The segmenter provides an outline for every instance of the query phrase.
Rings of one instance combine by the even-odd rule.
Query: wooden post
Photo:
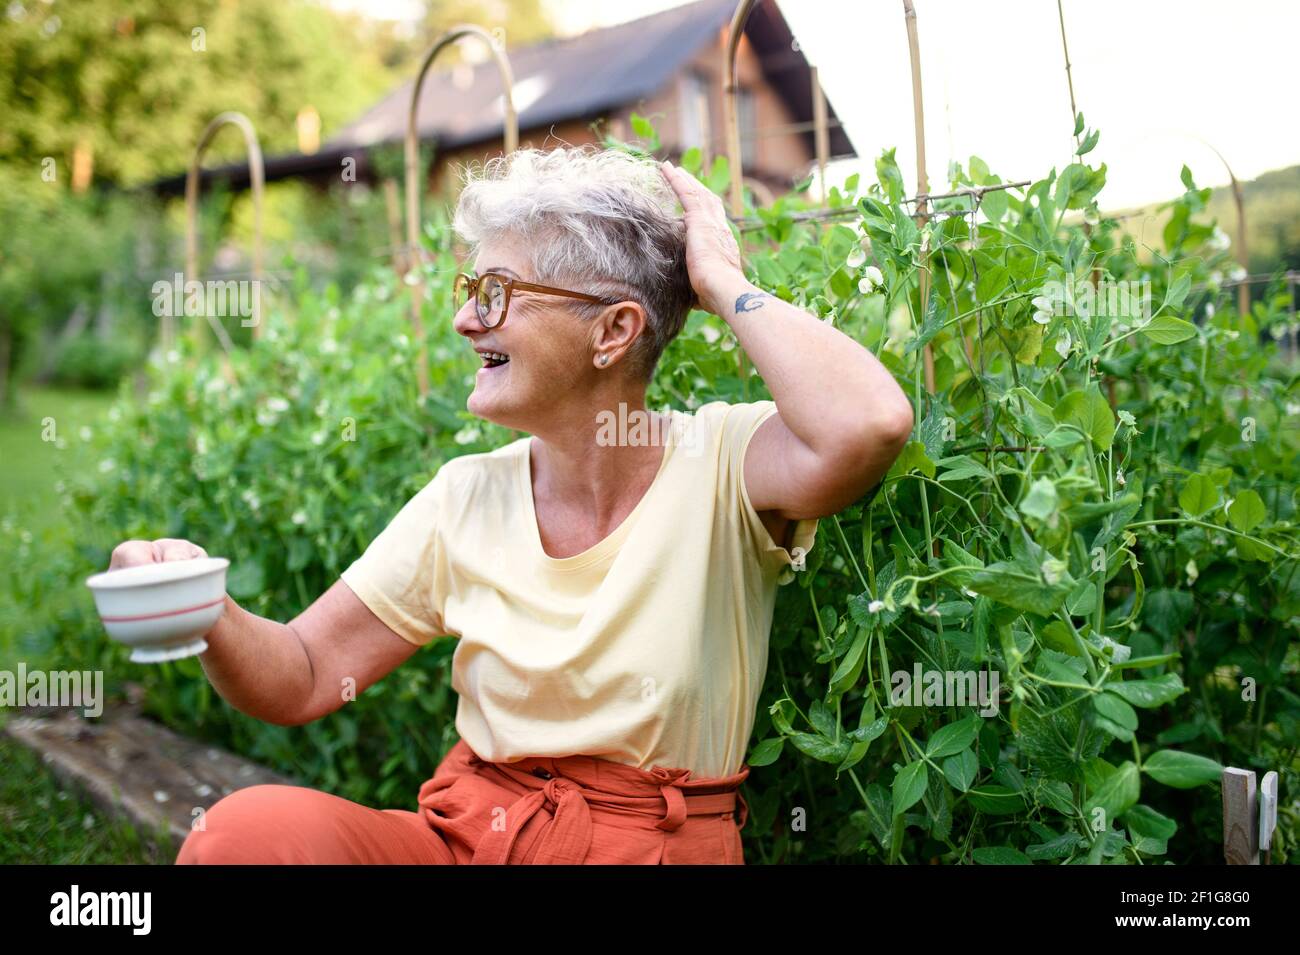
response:
[[[816,66],[810,67],[815,129],[815,145],[822,202],[824,206],[827,198],[826,169],[829,153],[829,135],[826,97],[819,81],[819,72]]]
[[[1259,830],[1256,793],[1256,774],[1252,771],[1228,767],[1222,773],[1223,836],[1225,862],[1230,865],[1259,865]]]
[[[1261,784],[1258,814],[1259,818],[1259,831],[1258,836],[1259,846],[1266,854],[1266,863],[1271,863],[1271,847],[1273,834],[1277,825],[1278,775],[1276,771],[1269,771],[1264,776]]]
[[[723,89],[724,119],[730,178],[729,191],[729,201],[732,218],[737,219],[744,215],[743,196],[743,173],[741,157],[738,110],[736,100],[738,89],[736,70],[736,60],[744,25],[757,0],[740,0],[734,12],[728,28],[724,64],[724,84]]]

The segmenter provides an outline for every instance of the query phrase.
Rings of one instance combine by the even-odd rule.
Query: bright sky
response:
[[[1296,66],[1295,37],[1300,34],[1300,3],[1280,0],[1063,0],[1077,106],[1102,136],[1090,159],[1108,164],[1108,185],[1102,194],[1103,206],[1114,209],[1158,201],[1180,194],[1179,171],[1186,162],[1199,185],[1222,185],[1229,180],[1217,148],[1240,180],[1300,162],[1300,126],[1291,115]],[[1056,1],[1052,0],[914,0],[921,51],[927,160],[932,187],[945,184],[948,161],[978,155],[1005,180],[1036,179],[1069,162],[1074,141]],[[819,68],[824,89],[862,160],[833,165],[830,181],[840,181],[860,166],[865,178],[874,176],[874,160],[883,148],[893,147],[910,188],[916,177],[910,69],[902,0],[776,0],[806,55]],[[682,5],[681,0],[544,0],[562,33],[570,34]],[[374,15],[400,17],[415,7],[411,0],[333,0],[338,6],[363,6]]]

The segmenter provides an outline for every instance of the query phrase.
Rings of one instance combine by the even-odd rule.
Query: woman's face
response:
[[[480,365],[467,406],[470,413],[506,427],[536,433],[535,424],[554,413],[557,404],[581,392],[593,374],[588,326],[567,310],[565,297],[516,290],[512,293],[505,321],[492,329],[485,328],[477,315],[475,299],[464,304],[455,315],[454,326],[480,355]],[[536,281],[527,254],[515,241],[503,240],[482,243],[472,274],[499,271],[525,282]],[[506,355],[507,362],[490,367],[484,352]]]

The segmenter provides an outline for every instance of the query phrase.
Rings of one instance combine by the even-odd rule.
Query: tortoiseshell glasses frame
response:
[[[582,293],[518,280],[502,273],[489,271],[477,276],[467,273],[457,273],[453,285],[453,304],[458,309],[473,298],[478,298],[476,311],[480,322],[488,329],[496,328],[503,324],[508,311],[512,293],[515,289],[563,296],[608,305],[615,304],[623,299],[611,300]],[[498,294],[501,298],[499,318],[495,318]]]

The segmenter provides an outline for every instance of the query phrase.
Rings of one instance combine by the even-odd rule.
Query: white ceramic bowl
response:
[[[206,636],[224,613],[227,559],[210,557],[141,565],[100,573],[87,579],[86,584],[92,591],[97,609],[110,637],[132,648],[131,661],[146,663],[179,659],[198,654],[207,649]]]

